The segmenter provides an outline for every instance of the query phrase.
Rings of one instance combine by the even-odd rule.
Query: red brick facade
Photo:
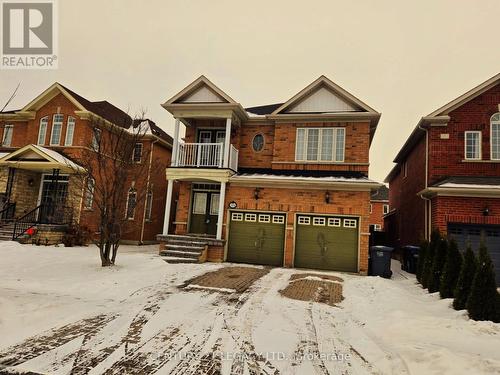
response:
[[[20,120],[14,117],[0,121],[0,137],[3,137],[5,125],[13,125],[12,143],[10,147],[0,147],[0,152],[11,152],[30,144],[38,144],[40,119],[48,116],[48,123],[45,141],[39,145],[53,150],[69,158],[77,163],[91,143],[93,135],[88,119],[82,118],[78,115],[79,108],[63,94],[59,93],[37,109],[33,119],[25,120]],[[164,169],[170,164],[171,150],[166,142],[151,136],[146,136],[143,140],[143,153],[147,154],[152,147],[151,161],[160,165],[150,170],[154,171],[149,175],[149,182],[153,192],[152,220],[144,220],[145,199],[139,202],[133,219],[126,223],[122,229],[123,239],[134,242],[153,241],[162,230],[164,218],[166,182]],[[75,219],[83,226],[88,227],[92,232],[97,232],[98,214],[96,209],[87,209],[83,207],[81,189],[84,188],[80,186],[76,196],[67,198],[78,200],[79,208],[75,212],[79,212],[79,217]],[[54,114],[60,114],[64,116],[59,145],[51,145],[50,141]],[[75,118],[75,123],[72,146],[65,146],[68,116]],[[135,181],[136,187],[145,189],[148,177],[144,175],[144,181]],[[35,196],[30,207],[26,207],[25,211],[35,208],[37,204]],[[16,212],[16,216],[20,216],[24,212]],[[150,160],[143,160],[142,163],[150,163]],[[38,195],[39,183],[36,187]],[[72,191],[70,186],[68,191]]]
[[[388,206],[389,202],[387,201],[373,201],[373,199],[370,203],[371,210],[370,215],[369,221],[369,225],[378,225],[380,226],[380,230],[384,231],[384,220],[383,216],[385,215],[384,210],[384,206]]]
[[[412,245],[417,244],[424,237],[429,236],[431,228],[438,228],[446,234],[448,223],[479,224],[500,224],[500,198],[485,198],[464,188],[451,193],[438,185],[445,179],[456,178],[500,177],[500,161],[491,160],[490,150],[491,142],[490,120],[492,115],[500,111],[500,84],[497,82],[472,97],[463,99],[462,104],[451,108],[449,112],[441,113],[423,118],[396,159],[397,164],[386,180],[390,183],[390,207],[395,210],[387,217],[386,222],[394,246]],[[465,160],[465,131],[481,131],[481,160]],[[488,216],[483,215],[484,208],[488,208]],[[408,172],[404,178],[404,170]]]

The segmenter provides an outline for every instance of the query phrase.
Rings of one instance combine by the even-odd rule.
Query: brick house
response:
[[[380,117],[379,113],[328,79],[323,75],[284,103],[245,108],[202,75],[162,105],[175,117],[172,163],[168,170],[167,211],[178,187],[179,191],[174,218],[174,231],[170,231],[169,214],[166,217],[163,233],[160,237],[162,253],[173,259],[187,257],[186,248],[198,262],[203,256],[212,261],[227,261],[281,266],[339,270],[367,274],[370,191],[380,185],[368,179],[369,149]],[[182,143],[178,140],[181,124],[185,126],[185,136]],[[202,248],[209,249],[202,255]]]
[[[376,231],[384,231],[384,215],[389,214],[389,190],[386,185],[381,185],[379,188],[372,190],[370,201],[370,226]]]
[[[497,281],[500,282],[500,73],[480,85],[421,119],[394,160],[396,164],[385,180],[390,186],[389,198],[391,211],[386,217],[386,228],[389,232],[395,246],[416,245],[423,238],[429,238],[432,228],[438,228],[442,232],[455,238],[462,250],[469,242],[475,250],[483,237],[496,266]]]
[[[105,137],[116,127],[127,128],[128,124],[138,124],[129,115],[106,101],[89,101],[61,84],[55,83],[20,110],[0,113],[0,190],[1,202],[0,206],[1,230],[4,239],[12,238],[12,220],[25,220],[27,226],[37,225],[40,234],[43,228],[44,236],[51,237],[45,230],[50,231],[72,221],[89,228],[93,232],[97,231],[98,215],[92,195],[85,191],[84,183],[77,183],[77,172],[82,168],[78,165],[86,150],[90,150],[94,134],[92,129],[93,119],[98,119],[107,125],[101,136]],[[137,144],[134,153],[137,163],[150,163],[158,161],[161,165],[158,172],[149,173],[146,177],[147,181],[133,181],[137,185],[149,190],[143,204],[138,204],[122,229],[123,240],[138,243],[153,241],[163,226],[166,184],[164,170],[170,162],[172,139],[150,120],[139,120],[147,129],[141,142]],[[149,154],[149,160],[140,160],[143,154]]]

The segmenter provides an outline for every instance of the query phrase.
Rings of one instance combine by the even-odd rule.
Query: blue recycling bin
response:
[[[392,253],[394,249],[390,247],[384,246],[370,246],[369,271],[370,276],[380,276],[386,278],[391,278],[392,274],[391,267],[391,263]]]

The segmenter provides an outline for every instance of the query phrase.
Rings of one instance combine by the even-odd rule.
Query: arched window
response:
[[[137,192],[134,188],[130,188],[128,192],[127,200],[126,213],[126,218],[130,220],[133,220],[135,215],[135,209],[137,202]]]
[[[491,160],[500,160],[500,112],[493,115],[490,120],[490,126],[491,135],[490,139],[491,147]]]
[[[48,116],[46,116],[40,119],[39,130],[37,145],[43,145],[45,144],[47,128],[48,126]]]

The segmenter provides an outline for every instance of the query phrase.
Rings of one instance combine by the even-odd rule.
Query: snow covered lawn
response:
[[[189,279],[232,264],[166,264],[157,254],[157,246],[145,247],[123,246],[118,256],[118,266],[107,269],[100,268],[96,248],[39,247],[0,241],[0,362],[12,369],[54,374],[148,374],[211,374],[220,373],[341,374],[487,374],[500,373],[500,324],[469,321],[464,313],[448,308],[451,302],[426,293],[416,284],[414,277],[394,268],[393,280],[325,272],[320,273],[339,276],[343,279],[344,299],[337,308],[320,303],[297,301],[280,296],[279,291],[287,286],[291,276],[305,271],[277,268],[264,275],[243,293],[180,287]]]

